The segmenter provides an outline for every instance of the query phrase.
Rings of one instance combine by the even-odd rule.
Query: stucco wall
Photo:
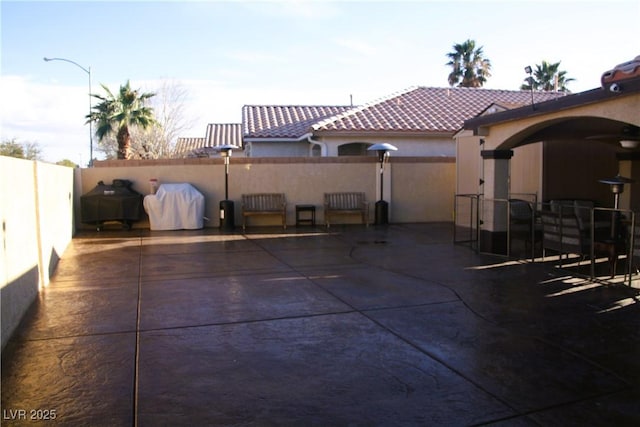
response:
[[[311,145],[305,141],[299,142],[251,142],[250,157],[295,157],[299,156],[306,157],[310,155]]]
[[[284,192],[287,200],[287,224],[295,225],[295,204],[316,204],[318,222],[322,222],[324,218],[322,207],[324,192],[363,191],[370,202],[370,214],[373,219],[374,203],[379,197],[379,166],[375,157],[289,158],[231,158],[229,176],[229,198],[235,201],[235,224],[241,224],[240,199],[242,193]],[[395,222],[451,221],[455,176],[455,163],[453,158],[393,158],[385,168],[385,199],[390,203],[390,221]],[[205,223],[205,227],[219,227],[219,201],[224,199],[224,165],[221,158],[210,159],[188,159],[169,161],[118,161],[96,162],[96,167],[82,170],[81,184],[75,205],[79,208],[79,195],[88,192],[101,180],[108,183],[117,178],[128,179],[134,182],[133,188],[145,195],[149,193],[149,178],[158,178],[160,183],[190,182],[205,196],[205,216],[211,220]],[[250,224],[277,225],[278,217],[250,218]],[[358,222],[357,217],[346,216],[342,219],[345,223]],[[145,228],[149,226],[146,220],[133,225]],[[91,226],[77,222],[77,226],[87,228]]]
[[[510,193],[516,198],[522,198],[532,201],[533,199],[523,196],[525,194],[534,194],[538,197],[541,197],[543,188],[542,187],[543,182],[542,169],[543,143],[536,143],[519,147],[513,150],[514,154],[511,160],[510,167]]]
[[[72,211],[74,170],[67,167],[0,156],[0,192],[2,199],[0,206],[2,241],[0,248],[0,262],[1,338],[2,349],[28,308],[35,299],[39,290],[47,285],[60,257],[71,240],[73,231]]]
[[[389,143],[397,147],[398,151],[393,152],[393,157],[454,157],[456,146],[455,142],[450,135],[445,135],[440,137],[432,136],[427,137],[423,135],[408,135],[396,136],[382,135],[378,136],[374,135],[359,136],[355,137],[333,136],[330,135],[314,138],[326,146],[328,156],[338,156],[338,147],[345,144],[358,143],[374,144],[379,143]]]
[[[397,147],[398,151],[393,153],[393,157],[455,157],[456,145],[450,134],[438,136],[423,134],[405,134],[397,136],[392,136],[384,134],[361,135],[355,136],[343,136],[325,135],[314,137],[316,144],[312,145],[306,140],[295,142],[251,142],[248,151],[248,156],[256,158],[263,157],[307,157],[315,155],[321,155],[322,151],[326,157],[339,157],[339,147],[350,144],[364,144],[389,143]],[[315,146],[317,153],[311,152]],[[375,152],[370,154],[375,158]],[[318,148],[323,147],[324,151]]]
[[[455,188],[455,162],[453,158],[432,160],[417,158],[409,159],[402,158],[393,163],[392,176],[392,192],[393,208],[391,220],[400,223],[453,221],[453,204]]]

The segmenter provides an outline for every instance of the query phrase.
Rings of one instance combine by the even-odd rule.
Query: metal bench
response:
[[[324,216],[326,227],[330,227],[330,221],[332,217],[336,215],[355,214],[360,215],[364,224],[368,226],[369,207],[369,203],[366,201],[364,192],[340,192],[336,193],[324,193]]]
[[[284,193],[258,193],[254,194],[242,194],[242,206],[243,230],[246,230],[246,218],[250,216],[277,215],[281,215],[282,225],[285,230],[286,228],[286,201]]]

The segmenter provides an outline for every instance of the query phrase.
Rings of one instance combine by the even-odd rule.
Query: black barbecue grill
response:
[[[124,228],[131,229],[132,222],[139,221],[143,212],[143,195],[137,192],[131,188],[132,182],[128,180],[120,179],[114,179],[111,185],[104,184],[101,180],[96,187],[89,192],[81,196],[80,200],[81,208],[81,222],[95,225],[98,231],[100,231],[104,223],[114,221],[121,222]]]

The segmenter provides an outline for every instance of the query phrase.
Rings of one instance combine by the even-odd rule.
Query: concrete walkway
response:
[[[244,425],[271,426],[461,426],[480,425],[519,426],[640,426],[640,302],[637,289],[621,285],[601,285],[576,278],[550,264],[527,264],[476,254],[467,247],[452,244],[451,224],[413,224],[382,227],[339,226],[330,228],[250,228],[246,234],[209,230],[165,232],[107,230],[78,235],[64,254],[53,281],[34,305],[2,355],[2,425],[28,425],[32,418],[56,417],[54,422],[63,425],[109,426]]]

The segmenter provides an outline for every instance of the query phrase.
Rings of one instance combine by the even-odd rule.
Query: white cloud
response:
[[[26,76],[0,76],[0,90],[2,98],[12,102],[3,102],[0,107],[2,141],[15,138],[20,142],[36,142],[42,149],[45,160],[54,162],[67,158],[75,162],[86,162],[89,157],[89,127],[85,123],[85,117],[89,112],[89,102],[88,88],[84,86],[69,86],[53,84],[43,84],[32,81]]]

